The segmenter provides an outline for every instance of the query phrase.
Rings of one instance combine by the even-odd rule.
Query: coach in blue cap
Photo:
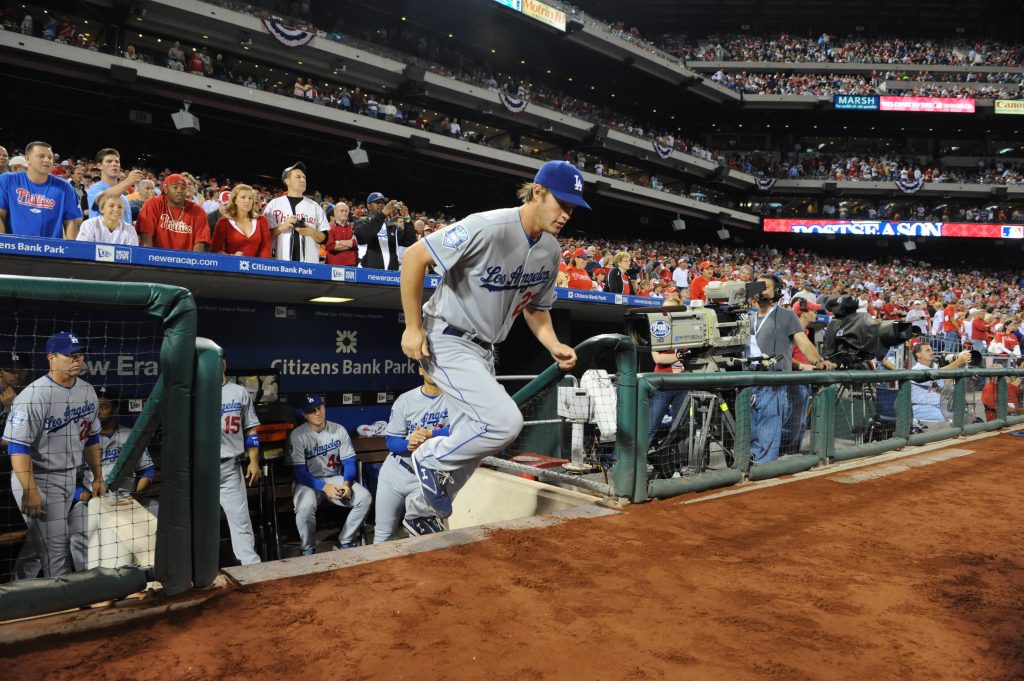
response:
[[[473,214],[423,238],[406,251],[401,272],[401,294],[406,327],[402,339],[402,350],[410,359],[419,360],[443,393],[448,407],[450,435],[432,437],[418,446],[410,458],[422,494],[407,497],[404,526],[410,534],[421,535],[445,530],[442,520],[452,514],[452,500],[484,458],[496,454],[513,442],[523,426],[522,412],[494,377],[494,345],[504,341],[517,317],[523,315],[530,330],[562,371],[569,372],[576,364],[575,350],[559,341],[549,313],[555,299],[555,282],[561,251],[557,237],[577,207],[590,208],[583,198],[584,182],[581,172],[569,163],[554,161],[543,164],[532,180],[518,189],[519,206]],[[443,278],[429,301],[421,309],[424,275],[431,265]]]

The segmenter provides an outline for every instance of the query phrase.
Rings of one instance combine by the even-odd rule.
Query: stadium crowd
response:
[[[880,94],[892,96],[926,96],[956,98],[995,99],[1019,99],[1024,91],[1024,79],[1018,74],[1012,83],[976,85],[977,81],[947,82],[943,84],[928,84],[911,87],[890,88],[887,83],[900,80],[893,74],[885,74],[881,78],[857,74],[754,72],[727,73],[720,69],[710,76],[711,81],[742,93],[756,95],[809,95],[819,97],[830,97],[836,95],[869,95]],[[973,82],[970,86],[962,83]]]
[[[734,34],[713,35],[692,40],[680,35],[664,34],[657,39],[666,51],[685,61],[707,61],[829,63],[895,64],[993,66],[1015,67],[1024,66],[1024,50],[1021,46],[994,41],[911,39],[895,36],[871,38],[854,35],[839,37],[823,33],[816,38],[783,33],[769,36]]]

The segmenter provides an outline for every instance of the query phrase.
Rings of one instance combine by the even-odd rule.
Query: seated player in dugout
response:
[[[293,473],[293,498],[297,527],[301,540],[302,555],[313,555],[316,549],[316,513],[321,504],[327,501],[337,506],[351,509],[335,544],[336,549],[354,548],[357,544],[357,536],[369,511],[372,501],[372,495],[356,480],[356,454],[347,431],[341,425],[327,420],[325,404],[319,395],[309,394],[304,397],[302,411],[305,422],[289,434],[288,461]]]
[[[425,441],[435,436],[442,437],[449,435],[447,401],[440,388],[421,366],[418,370],[424,384],[400,395],[393,405],[386,432],[386,443],[390,454],[383,464],[379,475],[375,503],[374,544],[393,539],[401,521],[409,535],[416,536],[444,531],[443,523],[436,517],[416,517],[405,512],[419,492],[419,483],[410,461],[411,454]]]

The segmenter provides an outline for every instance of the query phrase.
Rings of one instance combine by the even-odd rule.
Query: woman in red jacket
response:
[[[326,250],[326,260],[327,264],[338,266],[356,266],[358,258],[357,241],[353,233],[353,226],[349,219],[350,208],[346,202],[339,200],[333,210],[333,217],[324,246]]]
[[[268,219],[259,212],[255,191],[250,185],[238,184],[231,191],[229,199],[223,211],[224,215],[216,223],[212,240],[212,252],[251,257],[270,258],[272,246],[269,223]]]

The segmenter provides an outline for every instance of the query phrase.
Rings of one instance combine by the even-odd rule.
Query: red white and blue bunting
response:
[[[757,186],[759,190],[767,192],[773,189],[776,183],[776,178],[766,178],[762,177],[756,179]]]
[[[500,102],[504,105],[506,109],[513,113],[521,113],[527,108],[528,100],[524,93],[521,89],[516,97],[503,91],[499,91],[498,95]]]
[[[296,48],[301,47],[309,43],[315,35],[315,33],[298,28],[291,27],[286,24],[279,17],[263,17],[262,22],[268,33],[283,45],[289,48]]]
[[[674,144],[674,140],[670,135],[665,137],[656,137],[653,141],[653,146],[656,152],[661,159],[666,159],[670,157],[673,151]]]
[[[917,192],[922,188],[924,183],[922,179],[908,180],[901,180],[896,180],[896,185],[904,194],[913,194]]]

